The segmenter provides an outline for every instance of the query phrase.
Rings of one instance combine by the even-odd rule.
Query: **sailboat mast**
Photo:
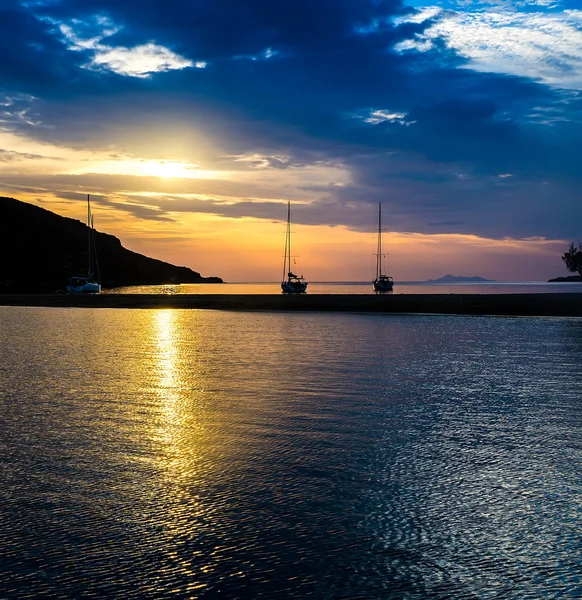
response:
[[[290,224],[290,202],[288,202],[288,208],[287,231],[287,240],[288,258],[287,277],[291,270],[291,247]]]
[[[290,208],[288,202],[288,213],[286,230],[285,239],[284,260],[283,269],[283,274],[282,278],[284,281],[287,277],[288,255],[290,254],[289,250],[290,236],[289,222],[290,218]]]
[[[94,222],[94,217],[91,213],[91,225],[92,241],[91,246],[92,250],[92,254],[95,271],[94,276],[96,273],[96,281],[98,284],[101,280],[97,252],[96,245],[96,240]]]
[[[382,274],[382,233],[381,226],[382,222],[381,211],[381,203],[379,203],[379,208],[378,231],[377,255],[376,276],[378,279]]]
[[[91,222],[90,201],[90,197],[88,193],[87,198],[87,217],[88,239],[88,267],[87,271],[88,275],[88,279],[91,280],[92,275],[91,270],[92,263],[91,248],[92,244],[91,229]]]

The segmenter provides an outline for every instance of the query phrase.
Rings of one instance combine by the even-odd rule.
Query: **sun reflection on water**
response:
[[[180,374],[178,364],[178,355],[175,315],[171,309],[156,311],[154,319],[156,330],[155,340],[157,345],[156,364],[156,369],[158,377],[157,386],[159,396],[162,401],[162,408],[164,417],[163,424],[163,438],[166,443],[173,445],[176,440],[176,430],[182,417],[179,410],[180,394]]]
[[[216,440],[211,440],[207,428],[208,413],[205,398],[204,374],[197,361],[200,340],[197,328],[189,318],[187,328],[181,311],[168,309],[156,311],[153,315],[151,329],[154,346],[154,359],[152,365],[155,375],[152,383],[159,402],[158,422],[155,437],[159,446],[158,465],[161,477],[158,490],[165,508],[164,527],[165,535],[160,540],[160,551],[167,555],[167,562],[187,583],[185,590],[190,593],[199,592],[206,587],[204,580],[216,567],[216,561],[201,552],[192,552],[185,554],[183,550],[187,541],[202,535],[214,526],[216,508],[200,499],[203,492],[210,485],[211,473],[215,469],[214,450],[217,445]]]
[[[154,361],[154,389],[159,402],[159,419],[156,437],[163,447],[161,460],[169,478],[174,482],[180,480],[189,480],[208,467],[208,437],[205,424],[206,415],[204,397],[203,374],[196,361],[198,340],[195,327],[185,327],[179,311],[169,309],[155,311],[152,323],[152,329],[155,346]]]

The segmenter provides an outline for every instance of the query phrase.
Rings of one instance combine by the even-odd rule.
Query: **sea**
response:
[[[582,293],[582,282],[545,282],[539,281],[501,282],[438,283],[395,281],[393,294],[512,294],[535,293]],[[258,282],[254,283],[242,282],[240,283],[208,284],[180,284],[129,286],[106,289],[102,293],[111,294],[281,294],[280,282]],[[309,282],[307,293],[315,294],[375,294],[370,280],[366,282]]]
[[[204,310],[0,307],[0,598],[149,598],[454,600],[582,598],[582,319],[319,313],[253,313]]]

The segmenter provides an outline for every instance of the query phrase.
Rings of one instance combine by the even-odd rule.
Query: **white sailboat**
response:
[[[394,283],[393,282],[393,278],[383,273],[382,262],[382,207],[380,202],[379,204],[378,235],[376,259],[376,276],[373,282],[373,287],[376,292],[388,292],[393,290]]]
[[[101,292],[101,286],[99,282],[94,280],[94,273],[93,269],[96,264],[95,240],[94,235],[93,218],[91,213],[90,200],[90,196],[87,194],[87,217],[88,239],[88,260],[87,275],[81,275],[70,278],[67,287],[67,292],[72,293],[96,294]]]
[[[305,293],[308,285],[303,276],[296,276],[291,270],[291,255],[290,204],[288,201],[287,229],[286,231],[285,250],[283,272],[283,279],[281,285],[282,293],[293,294]]]

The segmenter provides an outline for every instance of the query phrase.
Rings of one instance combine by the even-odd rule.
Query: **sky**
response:
[[[449,273],[503,280],[543,280],[566,273],[561,257],[568,243],[582,238],[582,0],[499,0],[426,3],[385,0],[0,0],[0,194],[36,204],[62,215],[84,220],[86,194],[91,194],[96,229],[118,236],[126,248],[230,281],[277,281],[281,275],[287,201],[292,203],[293,247],[298,269],[311,281],[366,281],[374,274],[378,202],[382,203],[389,274],[397,280],[424,280]]]

